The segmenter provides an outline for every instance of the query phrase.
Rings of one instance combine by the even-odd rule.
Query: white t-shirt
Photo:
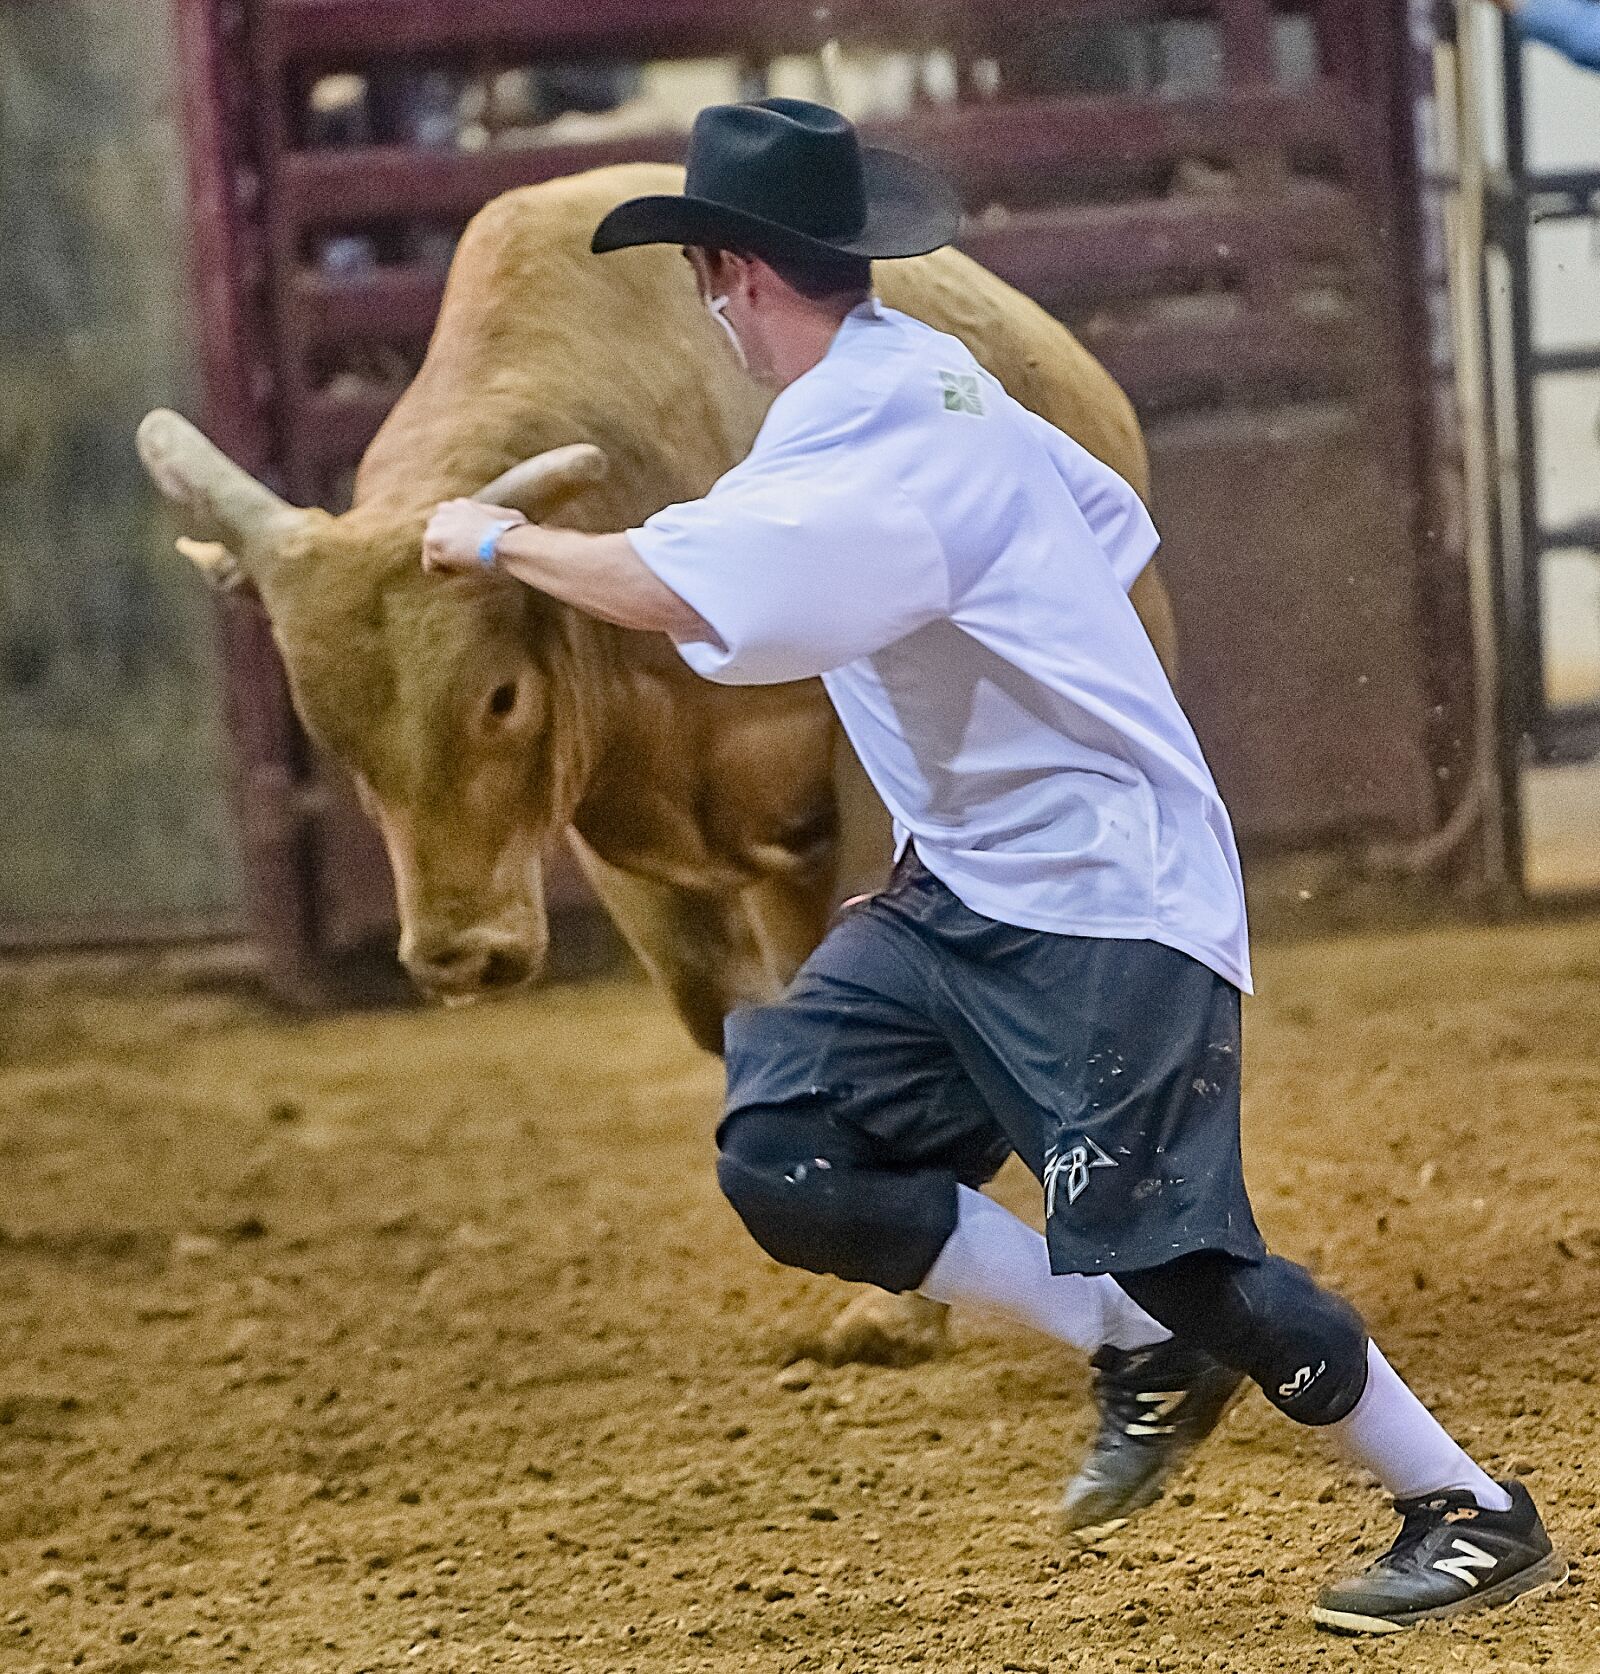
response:
[[[823,360],[777,395],[749,454],[700,500],[664,508],[628,537],[647,566],[709,623],[718,640],[678,646],[688,665],[713,682],[760,684],[820,676],[868,775],[924,864],[972,910],[1001,922],[1056,933],[1159,941],[1192,955],[1247,992],[1250,982],[1243,889],[1232,829],[1212,777],[1127,593],[1159,542],[1150,518],[1130,485],[1065,435],[1012,399],[958,340],[872,302],[848,315]]]

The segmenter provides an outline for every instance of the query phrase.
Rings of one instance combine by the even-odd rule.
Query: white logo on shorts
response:
[[[1089,1174],[1091,1169],[1117,1166],[1115,1160],[1108,1156],[1092,1139],[1086,1136],[1063,1155],[1054,1149],[1047,1155],[1044,1176],[1046,1195],[1045,1209],[1047,1217],[1055,1213],[1057,1189],[1061,1178],[1065,1174],[1068,1206],[1075,1203],[1089,1184]]]

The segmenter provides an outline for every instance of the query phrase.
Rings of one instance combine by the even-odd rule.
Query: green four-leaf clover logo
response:
[[[978,378],[974,375],[943,370],[938,373],[942,391],[944,410],[976,416],[985,416],[986,411]]]

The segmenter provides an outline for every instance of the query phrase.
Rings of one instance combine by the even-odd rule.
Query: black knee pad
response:
[[[1367,1335],[1361,1317],[1345,1300],[1319,1287],[1302,1267],[1274,1255],[1256,1263],[1204,1252],[1148,1272],[1119,1277],[1119,1283],[1167,1328],[1253,1378],[1271,1403],[1295,1421],[1313,1426],[1334,1423],[1351,1412],[1366,1385]]]
[[[1271,1403],[1297,1422],[1315,1426],[1337,1422],[1352,1410],[1366,1385],[1368,1336],[1358,1312],[1342,1298],[1318,1286],[1306,1270],[1282,1258],[1270,1256],[1260,1263],[1238,1263],[1220,1292],[1224,1325],[1251,1356],[1243,1365]]]
[[[941,1170],[895,1171],[871,1166],[867,1139],[831,1122],[825,1114],[746,1108],[726,1122],[719,1134],[718,1178],[722,1191],[758,1244],[773,1258],[788,1265],[900,1292],[917,1288],[955,1227],[957,1198],[955,1175]]]

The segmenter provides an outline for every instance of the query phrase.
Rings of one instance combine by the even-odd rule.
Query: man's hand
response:
[[[486,567],[478,549],[497,523],[514,522],[496,542],[496,570],[556,600],[618,626],[665,633],[681,641],[717,641],[714,631],[685,600],[659,580],[640,558],[625,533],[598,535],[531,523],[517,511],[458,498],[438,505],[425,528],[422,557],[423,569],[437,573],[480,573]]]
[[[524,524],[528,519],[514,509],[483,504],[467,499],[455,499],[438,504],[425,529],[422,550],[422,564],[425,571],[445,573],[481,571],[485,566],[479,554],[479,546],[487,532],[496,524]]]

